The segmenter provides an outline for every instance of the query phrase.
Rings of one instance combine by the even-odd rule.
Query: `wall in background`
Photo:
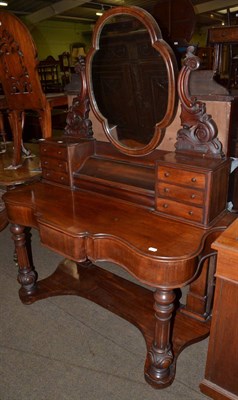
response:
[[[53,21],[47,20],[38,24],[33,28],[31,29],[31,33],[35,42],[38,52],[38,56],[39,60],[45,59],[48,55],[52,55],[53,57],[57,59],[59,54],[61,54],[65,51],[70,52],[70,44],[77,42],[85,43],[86,47],[86,51],[90,46],[91,36],[89,32],[91,28],[88,24],[84,24],[76,22]]]
[[[202,27],[204,28],[196,29],[191,39],[190,43],[196,46],[198,45],[200,47],[206,47],[207,45],[208,27]]]

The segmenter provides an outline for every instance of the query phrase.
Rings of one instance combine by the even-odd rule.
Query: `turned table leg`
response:
[[[10,229],[13,235],[12,237],[14,241],[15,245],[15,250],[17,258],[19,270],[18,268],[18,278],[17,276],[18,281],[21,285],[23,290],[28,294],[32,293],[34,290],[36,285],[37,275],[30,263],[26,246],[26,239],[25,228],[19,225],[13,224]]]
[[[155,304],[154,302],[155,318],[155,330],[153,342],[148,354],[149,363],[147,365],[147,369],[145,372],[145,379],[153,386],[158,387],[158,383],[161,387],[165,387],[170,384],[174,374],[171,374],[171,367],[173,363],[173,355],[170,342],[171,338],[170,322],[174,308],[175,294],[173,290],[161,289],[157,289],[154,294]]]

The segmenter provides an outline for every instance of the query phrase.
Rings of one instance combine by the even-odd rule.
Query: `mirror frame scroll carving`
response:
[[[169,45],[163,40],[159,26],[153,17],[146,11],[138,7],[126,7],[124,6],[111,9],[104,13],[97,22],[94,29],[92,40],[92,46],[87,55],[86,70],[86,77],[89,97],[92,110],[102,125],[105,133],[109,141],[121,152],[128,155],[135,156],[145,155],[151,153],[161,142],[165,134],[165,130],[172,122],[175,116],[177,109],[177,89],[176,85],[177,77],[177,63],[173,52]],[[151,44],[162,57],[165,63],[168,77],[168,96],[166,112],[162,120],[156,123],[153,137],[148,144],[143,147],[134,148],[126,147],[114,138],[111,134],[107,119],[103,116],[99,110],[94,96],[91,75],[91,67],[94,55],[100,48],[99,44],[101,31],[111,17],[120,15],[129,15],[135,17],[144,25],[148,32],[151,40]]]
[[[206,103],[197,100],[196,96],[190,96],[189,84],[191,73],[199,68],[200,64],[200,60],[194,53],[194,47],[189,45],[186,55],[183,66],[179,74],[178,81],[178,92],[181,104],[181,112],[180,116],[182,128],[177,133],[177,140],[175,144],[176,152],[196,154],[205,157],[224,157],[222,149],[222,144],[218,138],[218,129],[216,123],[206,111]]]

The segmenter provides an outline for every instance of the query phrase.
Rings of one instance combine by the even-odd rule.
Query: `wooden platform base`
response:
[[[204,380],[200,383],[200,388],[201,392],[215,400],[237,400],[237,398],[238,398],[236,394],[228,391],[217,385],[211,382],[206,379],[202,379]]]
[[[148,352],[151,347],[153,341],[155,325],[154,311],[153,308],[154,303],[153,292],[147,289],[129,281],[99,267],[94,265],[90,261],[78,264],[67,261],[60,263],[56,271],[49,277],[38,282],[33,292],[27,294],[25,290],[21,288],[19,292],[21,300],[24,304],[30,304],[38,300],[53,296],[64,295],[77,295],[85,298],[101,306],[118,315],[136,326],[143,334],[147,346]],[[170,374],[168,378],[161,381],[151,379],[151,376],[147,374],[149,363],[148,355],[145,364],[145,379],[149,384],[158,389],[168,386],[173,382],[176,369],[176,361],[179,354],[184,348],[207,337],[210,330],[210,321],[202,322],[189,317],[183,314],[177,309],[172,322],[172,349],[174,357],[174,361],[170,368]]]

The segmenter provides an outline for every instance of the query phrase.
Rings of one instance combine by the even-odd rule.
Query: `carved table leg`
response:
[[[15,249],[17,257],[18,263],[18,282],[22,285],[22,289],[25,293],[30,294],[35,290],[37,275],[30,263],[26,246],[26,239],[25,228],[19,225],[13,224],[11,227],[11,231],[13,235],[13,239],[15,244]]]
[[[155,328],[154,339],[150,350],[148,354],[148,363],[146,367],[145,376],[146,380],[153,386],[158,387],[158,384],[164,387],[170,385],[174,377],[173,368],[173,356],[170,342],[171,338],[170,324],[172,315],[174,308],[175,294],[173,290],[161,289],[157,289],[154,294],[155,304],[154,302],[155,318]]]

